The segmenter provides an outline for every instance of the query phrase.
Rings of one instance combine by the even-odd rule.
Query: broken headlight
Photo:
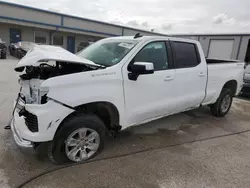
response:
[[[44,104],[48,102],[48,99],[47,94],[49,91],[49,89],[45,87],[42,87],[38,89],[39,104]]]

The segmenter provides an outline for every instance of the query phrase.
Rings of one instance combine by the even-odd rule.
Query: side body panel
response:
[[[109,102],[113,104],[118,109],[120,117],[120,124],[123,125],[125,120],[124,113],[125,115],[124,107],[123,84],[122,79],[121,72],[119,67],[114,66],[109,68],[86,72],[79,73],[51,78],[46,80],[42,83],[41,87],[49,87],[49,92],[47,96],[60,102],[70,106],[74,107],[85,104],[95,102]]]
[[[207,67],[203,52],[199,42],[191,41],[184,39],[175,39],[175,41],[195,43],[197,44],[200,56],[202,56],[200,64],[195,67],[188,68],[157,71],[150,75],[140,75],[136,81],[132,81],[128,79],[128,71],[127,69],[128,65],[139,50],[129,59],[123,67],[122,72],[123,72],[126,113],[127,126],[144,123],[162,117],[197,107],[201,104],[205,97],[205,93],[207,80]],[[142,45],[144,45],[153,41],[148,41]]]
[[[127,122],[126,126],[137,124],[145,122],[149,119],[153,119],[159,117],[172,113],[176,103],[175,101],[175,97],[173,93],[170,88],[174,88],[174,82],[171,80],[167,81],[168,77],[174,78],[174,70],[170,70],[158,71],[154,72],[154,74],[144,75],[140,75],[136,81],[130,80],[128,78],[128,72],[124,69],[124,84],[126,107],[126,116]]]
[[[211,104],[215,103],[220,94],[223,87],[228,81],[233,80],[237,81],[237,88],[236,95],[238,95],[241,89],[243,84],[244,64],[243,62],[239,62],[237,63],[228,63],[208,64],[208,81],[207,88],[206,97],[202,104],[205,105],[207,104]]]
[[[128,76],[129,72],[128,70],[128,66],[140,50],[148,44],[152,42],[164,42],[168,41],[167,39],[163,40],[150,40],[142,42],[138,48],[134,50],[130,57],[128,57],[122,69],[123,80],[124,88],[125,106],[126,110],[126,123],[124,128],[135,125],[150,121],[172,113],[175,108],[176,103],[174,100],[174,93],[171,91],[174,87],[174,81],[175,73],[174,69],[158,70],[151,74],[139,75],[136,81],[130,80]]]
[[[175,71],[174,88],[170,90],[174,93],[177,108],[176,111],[179,112],[197,107],[199,107],[202,101],[204,100],[205,96],[206,87],[207,79],[207,66],[206,62],[201,45],[197,42],[192,41],[192,44],[195,44],[197,48],[196,47],[197,55],[199,60],[200,58],[200,63],[197,65],[193,67],[185,68],[176,68]],[[174,39],[173,42],[187,42],[180,39]],[[173,53],[175,53],[175,49],[173,49]]]

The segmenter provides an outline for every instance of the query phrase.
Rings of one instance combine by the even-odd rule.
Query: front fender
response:
[[[81,105],[94,102],[108,102],[113,104],[118,109],[120,116],[120,124],[122,125],[125,120],[125,108],[124,104],[123,83],[121,75],[116,73],[110,74],[102,74],[103,71],[99,71],[97,75],[95,70],[87,73],[80,73],[53,78],[53,80],[47,80],[43,83],[42,87],[48,87],[49,91],[47,95],[48,97],[67,105],[71,107],[75,107]],[[95,76],[92,76],[94,72],[95,72]]]

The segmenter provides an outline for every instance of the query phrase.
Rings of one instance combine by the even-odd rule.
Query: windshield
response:
[[[137,43],[137,41],[129,40],[131,41],[125,40],[101,40],[80,51],[77,55],[79,56],[89,60],[97,64],[102,65],[107,67],[112,66],[120,62],[128,53]]]

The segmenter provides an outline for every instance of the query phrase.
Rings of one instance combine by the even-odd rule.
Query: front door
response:
[[[21,30],[12,28],[10,28],[10,43],[16,43],[21,41]]]
[[[71,36],[67,36],[67,50],[73,53],[75,53],[75,37]]]
[[[148,121],[167,114],[171,113],[171,109],[175,106],[174,96],[172,93],[172,91],[175,87],[173,83],[175,73],[171,66],[170,61],[167,50],[166,43],[163,41],[147,43],[137,54],[132,61],[131,64],[135,62],[150,62],[154,64],[154,70],[155,70],[153,74],[139,75],[136,81],[131,80],[127,77],[129,72],[127,66],[123,66],[124,89],[125,99],[127,126],[137,124]]]

